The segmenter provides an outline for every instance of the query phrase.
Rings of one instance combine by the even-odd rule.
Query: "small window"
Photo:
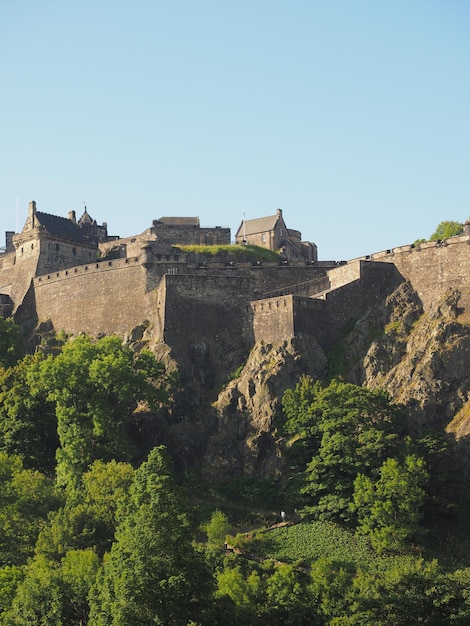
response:
[[[74,255],[75,257],[77,252],[75,247],[73,247],[72,249],[73,257]]]
[[[59,251],[59,245],[57,242],[55,245],[55,250],[58,251]]]
[[[262,242],[265,243],[266,241],[266,235],[264,232],[261,237]]]

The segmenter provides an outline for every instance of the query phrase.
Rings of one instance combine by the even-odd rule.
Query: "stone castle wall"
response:
[[[461,313],[470,318],[470,236],[463,235],[441,242],[426,242],[416,247],[403,246],[337,265],[308,264],[194,263],[190,254],[146,255],[145,249],[137,256],[88,263],[38,276],[31,283],[31,276],[38,275],[38,240],[23,241],[23,254],[16,258],[10,253],[0,255],[0,293],[10,296],[15,303],[21,303],[28,294],[20,316],[24,320],[27,312],[36,313],[39,320],[51,319],[57,331],[64,329],[67,333],[116,334],[123,336],[148,319],[153,325],[155,339],[166,341],[183,364],[186,360],[191,372],[199,363],[216,378],[237,367],[255,340],[276,341],[303,334],[314,336],[326,350],[331,346],[351,320],[357,319],[370,305],[385,298],[402,280],[409,280],[421,299],[425,309],[452,288],[462,289]],[[74,256],[72,246],[67,254]]]
[[[198,382],[198,388],[214,389],[214,384],[222,384],[230,373],[234,371],[244,360],[253,344],[252,316],[249,301],[254,295],[254,279],[248,276],[222,276],[203,274],[190,274],[184,275],[166,274],[157,292],[161,294],[155,314],[161,322],[164,333],[162,338],[170,347],[181,368],[181,374],[185,385],[192,382],[184,379],[186,372],[190,372],[193,377],[199,372],[202,378]]]
[[[251,303],[253,314],[253,330],[254,338],[255,342],[264,341],[268,342],[277,337],[276,341],[282,341],[293,337],[295,333],[294,320],[294,295],[282,295],[280,296],[257,301]]]
[[[64,330],[72,335],[84,332],[95,335],[104,334],[117,334],[123,336],[133,328],[149,318],[152,309],[151,296],[146,290],[145,270],[137,257],[84,265],[45,275],[35,278],[33,282],[34,301],[38,320],[51,320],[56,331]]]
[[[384,256],[372,255],[373,260],[392,262],[403,276],[410,281],[422,301],[425,310],[429,309],[430,303],[440,301],[450,289],[461,289],[462,296],[459,304],[465,311],[465,315],[470,318],[470,238],[464,235],[447,239],[442,242],[426,242],[415,248],[408,246],[393,249],[390,254]]]
[[[376,302],[383,299],[396,288],[403,279],[393,264],[387,264],[361,260],[353,263],[348,267],[344,264],[328,272],[328,277],[334,287],[318,298],[295,296],[283,296],[252,302],[254,335],[256,340],[272,341],[286,339],[295,335],[313,335],[324,349],[328,350],[339,337],[346,326],[352,321],[360,317],[365,310]]]
[[[192,226],[172,225],[159,223],[153,230],[157,236],[158,240],[171,243],[173,245],[230,245],[231,239],[230,228],[214,227],[216,228],[208,228],[197,226]]]

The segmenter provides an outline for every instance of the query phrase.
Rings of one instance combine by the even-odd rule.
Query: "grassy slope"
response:
[[[181,245],[176,247],[187,253],[192,253],[213,258],[219,256],[221,261],[246,262],[280,262],[280,257],[279,253],[262,247],[251,245],[244,245],[236,245]]]

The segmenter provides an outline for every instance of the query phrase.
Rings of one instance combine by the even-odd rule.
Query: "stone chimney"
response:
[[[276,215],[279,217],[282,217],[282,211],[279,207],[276,211]]]
[[[76,223],[76,212],[73,210],[68,212],[68,219],[74,223]]]
[[[35,228],[36,207],[36,202],[32,200],[29,204],[28,211],[28,216],[31,228]]]

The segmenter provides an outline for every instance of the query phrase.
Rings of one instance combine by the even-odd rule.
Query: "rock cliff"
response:
[[[449,290],[442,299],[434,303],[424,313],[420,299],[409,283],[405,282],[383,301],[366,310],[332,352],[341,352],[341,371],[332,372],[332,359],[330,354],[330,371],[327,357],[314,338],[296,338],[281,344],[257,343],[238,377],[229,383],[212,406],[212,431],[209,436],[203,463],[208,472],[276,478],[282,469],[281,444],[276,426],[284,390],[294,386],[302,374],[309,374],[315,378],[324,379],[333,374],[340,374],[347,381],[373,388],[381,387],[387,390],[394,400],[408,406],[410,432],[417,434],[427,429],[450,430],[460,437],[470,433],[470,326],[460,320],[460,290]]]
[[[285,390],[294,386],[301,375],[307,373],[316,378],[323,378],[327,372],[327,359],[322,349],[314,339],[297,338],[278,344],[256,343],[239,376],[228,384],[212,407],[215,423],[215,430],[209,440],[204,462],[207,471],[218,473],[222,471],[229,474],[240,473],[250,476],[273,477],[278,476],[282,463],[280,452],[280,443],[276,427],[276,419],[280,411],[282,396]]]

